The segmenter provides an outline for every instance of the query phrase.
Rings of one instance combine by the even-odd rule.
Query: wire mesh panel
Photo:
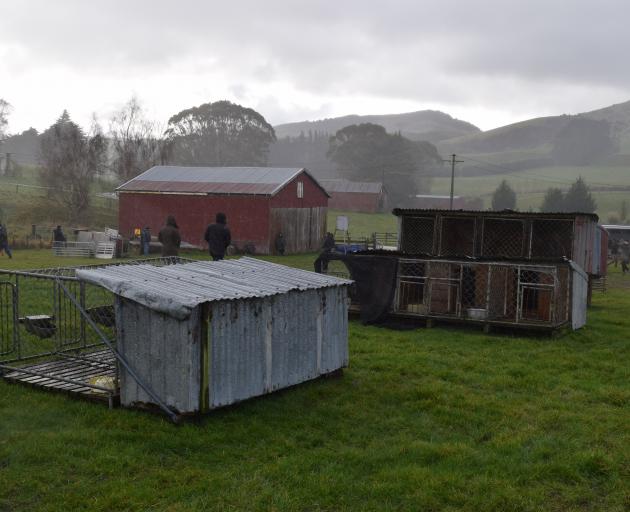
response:
[[[489,282],[489,293],[487,306],[488,312],[488,319],[500,321],[516,321],[517,292],[518,278],[518,272],[517,267],[493,265],[489,270],[488,278]]]
[[[16,312],[16,286],[9,282],[0,282],[0,356],[5,356],[14,353],[16,350],[17,339],[16,326],[17,319]]]
[[[573,235],[573,221],[569,220],[549,219],[538,219],[532,221],[531,232],[531,252],[530,256],[533,258],[559,258],[564,257],[572,259]]]
[[[397,292],[397,309],[402,312],[416,314],[425,314],[427,310],[425,302],[426,272],[426,263],[421,260],[399,260],[399,282]]]
[[[484,319],[487,315],[488,283],[488,275],[489,267],[486,265],[466,265],[462,267],[461,294],[461,298],[462,308],[468,318],[480,319]]]
[[[460,311],[460,287],[461,265],[443,262],[432,261],[429,267],[429,312],[434,314],[443,315],[458,315]]]
[[[523,256],[526,243],[525,223],[523,220],[505,219],[496,219],[488,218],[483,220],[483,228],[482,247],[481,252],[483,256],[501,258],[499,257],[517,258]]]
[[[475,255],[475,218],[444,217],[441,222],[440,239],[440,255],[449,256],[471,257]]]
[[[540,270],[528,268],[521,268],[519,271],[519,320],[524,320],[534,322],[551,322],[553,313],[556,287],[555,271],[552,269]]]
[[[432,254],[434,245],[434,234],[435,220],[431,217],[404,217],[402,221],[401,242],[400,250],[409,254]]]
[[[396,313],[439,318],[455,318],[474,321],[521,325],[557,327],[569,321],[571,304],[573,299],[571,289],[571,270],[566,264],[534,266],[514,263],[453,261],[422,259],[399,259],[396,301],[393,309]]]

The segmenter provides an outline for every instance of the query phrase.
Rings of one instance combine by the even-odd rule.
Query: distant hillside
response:
[[[565,115],[537,118],[520,122],[490,130],[439,141],[436,146],[444,154],[455,153],[463,155],[484,155],[486,159],[494,163],[511,164],[510,168],[521,169],[552,165],[552,151],[557,138],[573,120],[582,118],[608,122],[611,136],[618,144],[617,153],[630,153],[630,101],[600,109],[575,115]]]
[[[467,122],[455,119],[449,115],[439,111],[425,110],[410,113],[383,115],[351,115],[314,121],[310,121],[282,124],[274,127],[278,139],[289,137],[298,137],[302,133],[306,135],[310,132],[332,134],[349,125],[364,123],[373,123],[381,125],[389,132],[400,132],[409,139],[416,140],[423,140],[435,143],[442,140],[481,132],[479,128]]]

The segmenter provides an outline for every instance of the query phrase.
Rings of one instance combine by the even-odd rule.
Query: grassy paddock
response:
[[[624,511],[630,507],[630,344],[627,339],[630,279],[613,274],[611,292],[595,295],[587,328],[555,340],[483,334],[479,331],[447,328],[394,331],[350,323],[350,366],[341,378],[316,381],[212,413],[196,423],[175,427],[159,416],[128,410],[109,411],[105,407],[0,382],[0,511],[117,510],[469,510],[473,511],[596,510]],[[34,251],[17,251],[12,266],[45,266],[46,257]],[[313,255],[269,259],[309,269]]]

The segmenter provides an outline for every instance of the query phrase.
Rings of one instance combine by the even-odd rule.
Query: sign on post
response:
[[[348,231],[348,217],[346,216],[337,216],[336,219],[336,230],[343,231]]]

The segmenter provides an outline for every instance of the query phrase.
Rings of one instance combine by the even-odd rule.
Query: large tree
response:
[[[368,181],[383,181],[393,203],[398,206],[405,206],[412,203],[414,194],[428,190],[430,183],[430,171],[435,167],[441,165],[441,159],[435,146],[427,142],[415,142],[405,138],[400,133],[388,134],[383,126],[370,123],[364,123],[357,125],[350,125],[340,130],[330,138],[327,156],[335,163],[341,175],[349,179]]]
[[[117,112],[112,116],[110,124],[110,137],[112,148],[111,168],[121,181],[128,181],[152,166],[161,163],[165,160],[165,142],[156,123],[146,118],[142,107],[135,95]]]
[[[8,117],[11,107],[11,105],[4,99],[0,98],[0,144],[4,140],[5,134],[5,130],[8,123]]]
[[[507,209],[514,210],[516,207],[516,194],[505,179],[502,181],[494,192],[492,198],[492,210],[500,211]]]
[[[181,111],[169,119],[166,133],[169,143],[169,160],[174,163],[187,164],[198,164],[218,166],[250,166],[265,165],[270,144],[276,140],[274,129],[263,116],[254,110],[226,101],[216,101]]]
[[[104,170],[106,164],[107,142],[95,120],[89,132],[85,133],[78,125],[71,120],[68,112],[64,111],[59,119],[42,134],[41,141],[40,156],[42,167],[40,175],[40,180],[43,185],[49,188],[50,194],[67,207],[71,221],[78,221],[88,208],[90,201],[90,188],[96,176]]]
[[[571,212],[582,212],[591,213],[595,212],[597,205],[591,193],[589,188],[581,176],[572,185],[566,193],[564,199],[564,211]]]
[[[547,191],[545,195],[540,209],[543,212],[559,212],[564,211],[564,195],[561,189],[554,187],[550,187]]]

